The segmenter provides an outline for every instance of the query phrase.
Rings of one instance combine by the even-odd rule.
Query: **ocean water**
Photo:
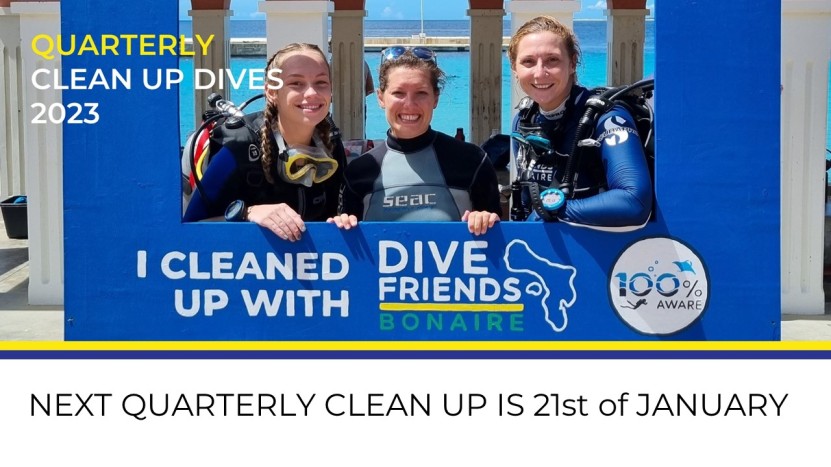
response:
[[[469,54],[465,52],[439,52],[438,63],[447,76],[447,83],[440,97],[439,106],[433,117],[433,128],[454,135],[455,129],[461,127],[469,135],[469,89],[466,84],[469,74]],[[583,63],[578,69],[578,79],[584,85],[591,87],[606,84],[606,21],[575,21],[574,25],[583,55]],[[185,78],[180,88],[180,137],[183,144],[189,133],[193,131],[193,97],[190,91],[193,86],[193,65],[191,59],[184,58],[179,61]],[[416,20],[398,21],[367,21],[365,23],[365,37],[406,37],[420,32],[421,22]],[[469,22],[465,20],[431,21],[425,20],[424,31],[428,36],[470,36]],[[367,101],[367,137],[375,139],[382,138],[388,127],[384,115],[373,96],[368,96]],[[230,22],[231,36],[237,38],[265,37],[265,21],[235,20]],[[502,90],[503,100],[501,132],[505,132],[510,126],[512,111],[510,107],[510,71],[508,61],[503,59]],[[646,22],[644,58],[644,77],[653,74],[655,63],[654,22]],[[246,69],[262,69],[265,57],[232,57],[231,68],[235,75]],[[371,68],[376,86],[378,82],[377,70],[380,64],[380,54],[376,52],[367,52],[364,57]],[[239,103],[257,93],[244,90],[232,91],[231,99]],[[827,147],[831,148],[831,89],[829,89],[829,108],[827,136]],[[190,21],[181,21],[180,34],[191,35],[192,31]],[[247,109],[256,110],[262,108],[261,99]],[[503,35],[510,35],[510,25],[506,22],[503,29]]]

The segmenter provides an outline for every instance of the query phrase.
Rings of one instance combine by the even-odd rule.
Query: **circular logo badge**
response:
[[[683,330],[697,320],[708,306],[709,282],[706,268],[701,258],[686,245],[672,238],[656,237],[641,240],[629,246],[620,256],[614,265],[609,280],[609,296],[612,305],[623,321],[639,332],[651,335],[668,335]]]

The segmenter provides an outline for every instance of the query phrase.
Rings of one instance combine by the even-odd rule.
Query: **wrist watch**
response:
[[[235,200],[228,205],[225,212],[225,220],[228,222],[241,222],[246,220],[247,209],[244,201],[240,200]]]

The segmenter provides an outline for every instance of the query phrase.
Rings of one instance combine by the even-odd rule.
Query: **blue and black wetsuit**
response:
[[[349,164],[345,174],[345,182],[341,192],[340,212],[356,215],[359,220],[376,221],[459,221],[466,210],[501,213],[496,174],[490,161],[482,150],[475,145],[459,141],[443,133],[428,129],[427,133],[412,139],[398,139],[388,133],[386,142],[378,145]]]
[[[600,143],[600,147],[588,147],[582,149],[574,180],[574,199],[569,199],[558,215],[559,220],[580,225],[606,230],[633,230],[641,227],[648,221],[652,208],[653,194],[650,174],[633,118],[625,107],[617,105],[599,118],[591,137]],[[591,94],[585,87],[574,85],[563,110],[549,118],[538,112],[529,116],[532,124],[539,125],[543,134],[551,141],[554,152],[552,156],[543,156],[531,164],[527,179],[538,182],[541,192],[551,186],[558,187],[575,138],[579,120],[585,111],[585,102]],[[532,208],[530,194],[527,188],[523,190],[523,205],[530,214],[527,220],[541,220]],[[513,131],[518,131],[521,113],[514,118]],[[514,140],[514,154],[518,155],[517,144]],[[523,166],[517,160],[517,167]]]
[[[273,185],[266,180],[260,157],[259,141],[252,138],[246,141],[224,146],[213,156],[201,181],[205,196],[196,189],[184,215],[183,221],[191,222],[224,215],[227,206],[233,201],[239,199],[244,201],[247,206],[284,203],[288,205],[299,214],[304,221],[324,221],[337,213],[338,193],[346,163],[344,150],[340,140],[335,140],[335,144],[333,157],[338,161],[339,167],[333,176],[321,183],[316,183],[308,188],[302,185],[288,183],[280,179],[276,170],[272,170]],[[279,151],[272,140],[272,154],[277,155]],[[251,144],[256,149],[248,151]],[[239,131],[248,131],[244,128]]]

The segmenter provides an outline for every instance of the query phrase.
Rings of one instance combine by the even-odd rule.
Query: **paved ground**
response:
[[[55,306],[34,306],[28,304],[28,240],[10,240],[6,234],[5,227],[0,216],[0,341],[62,341],[64,337],[63,326],[63,307]],[[786,315],[782,317],[782,341],[831,341],[831,303],[826,303],[825,314],[808,316]],[[831,291],[831,284],[826,284],[826,290]]]
[[[0,340],[9,341],[20,341],[63,340],[63,308],[54,306],[33,306],[28,304],[28,240],[14,240],[7,237],[4,223],[0,217]]]

